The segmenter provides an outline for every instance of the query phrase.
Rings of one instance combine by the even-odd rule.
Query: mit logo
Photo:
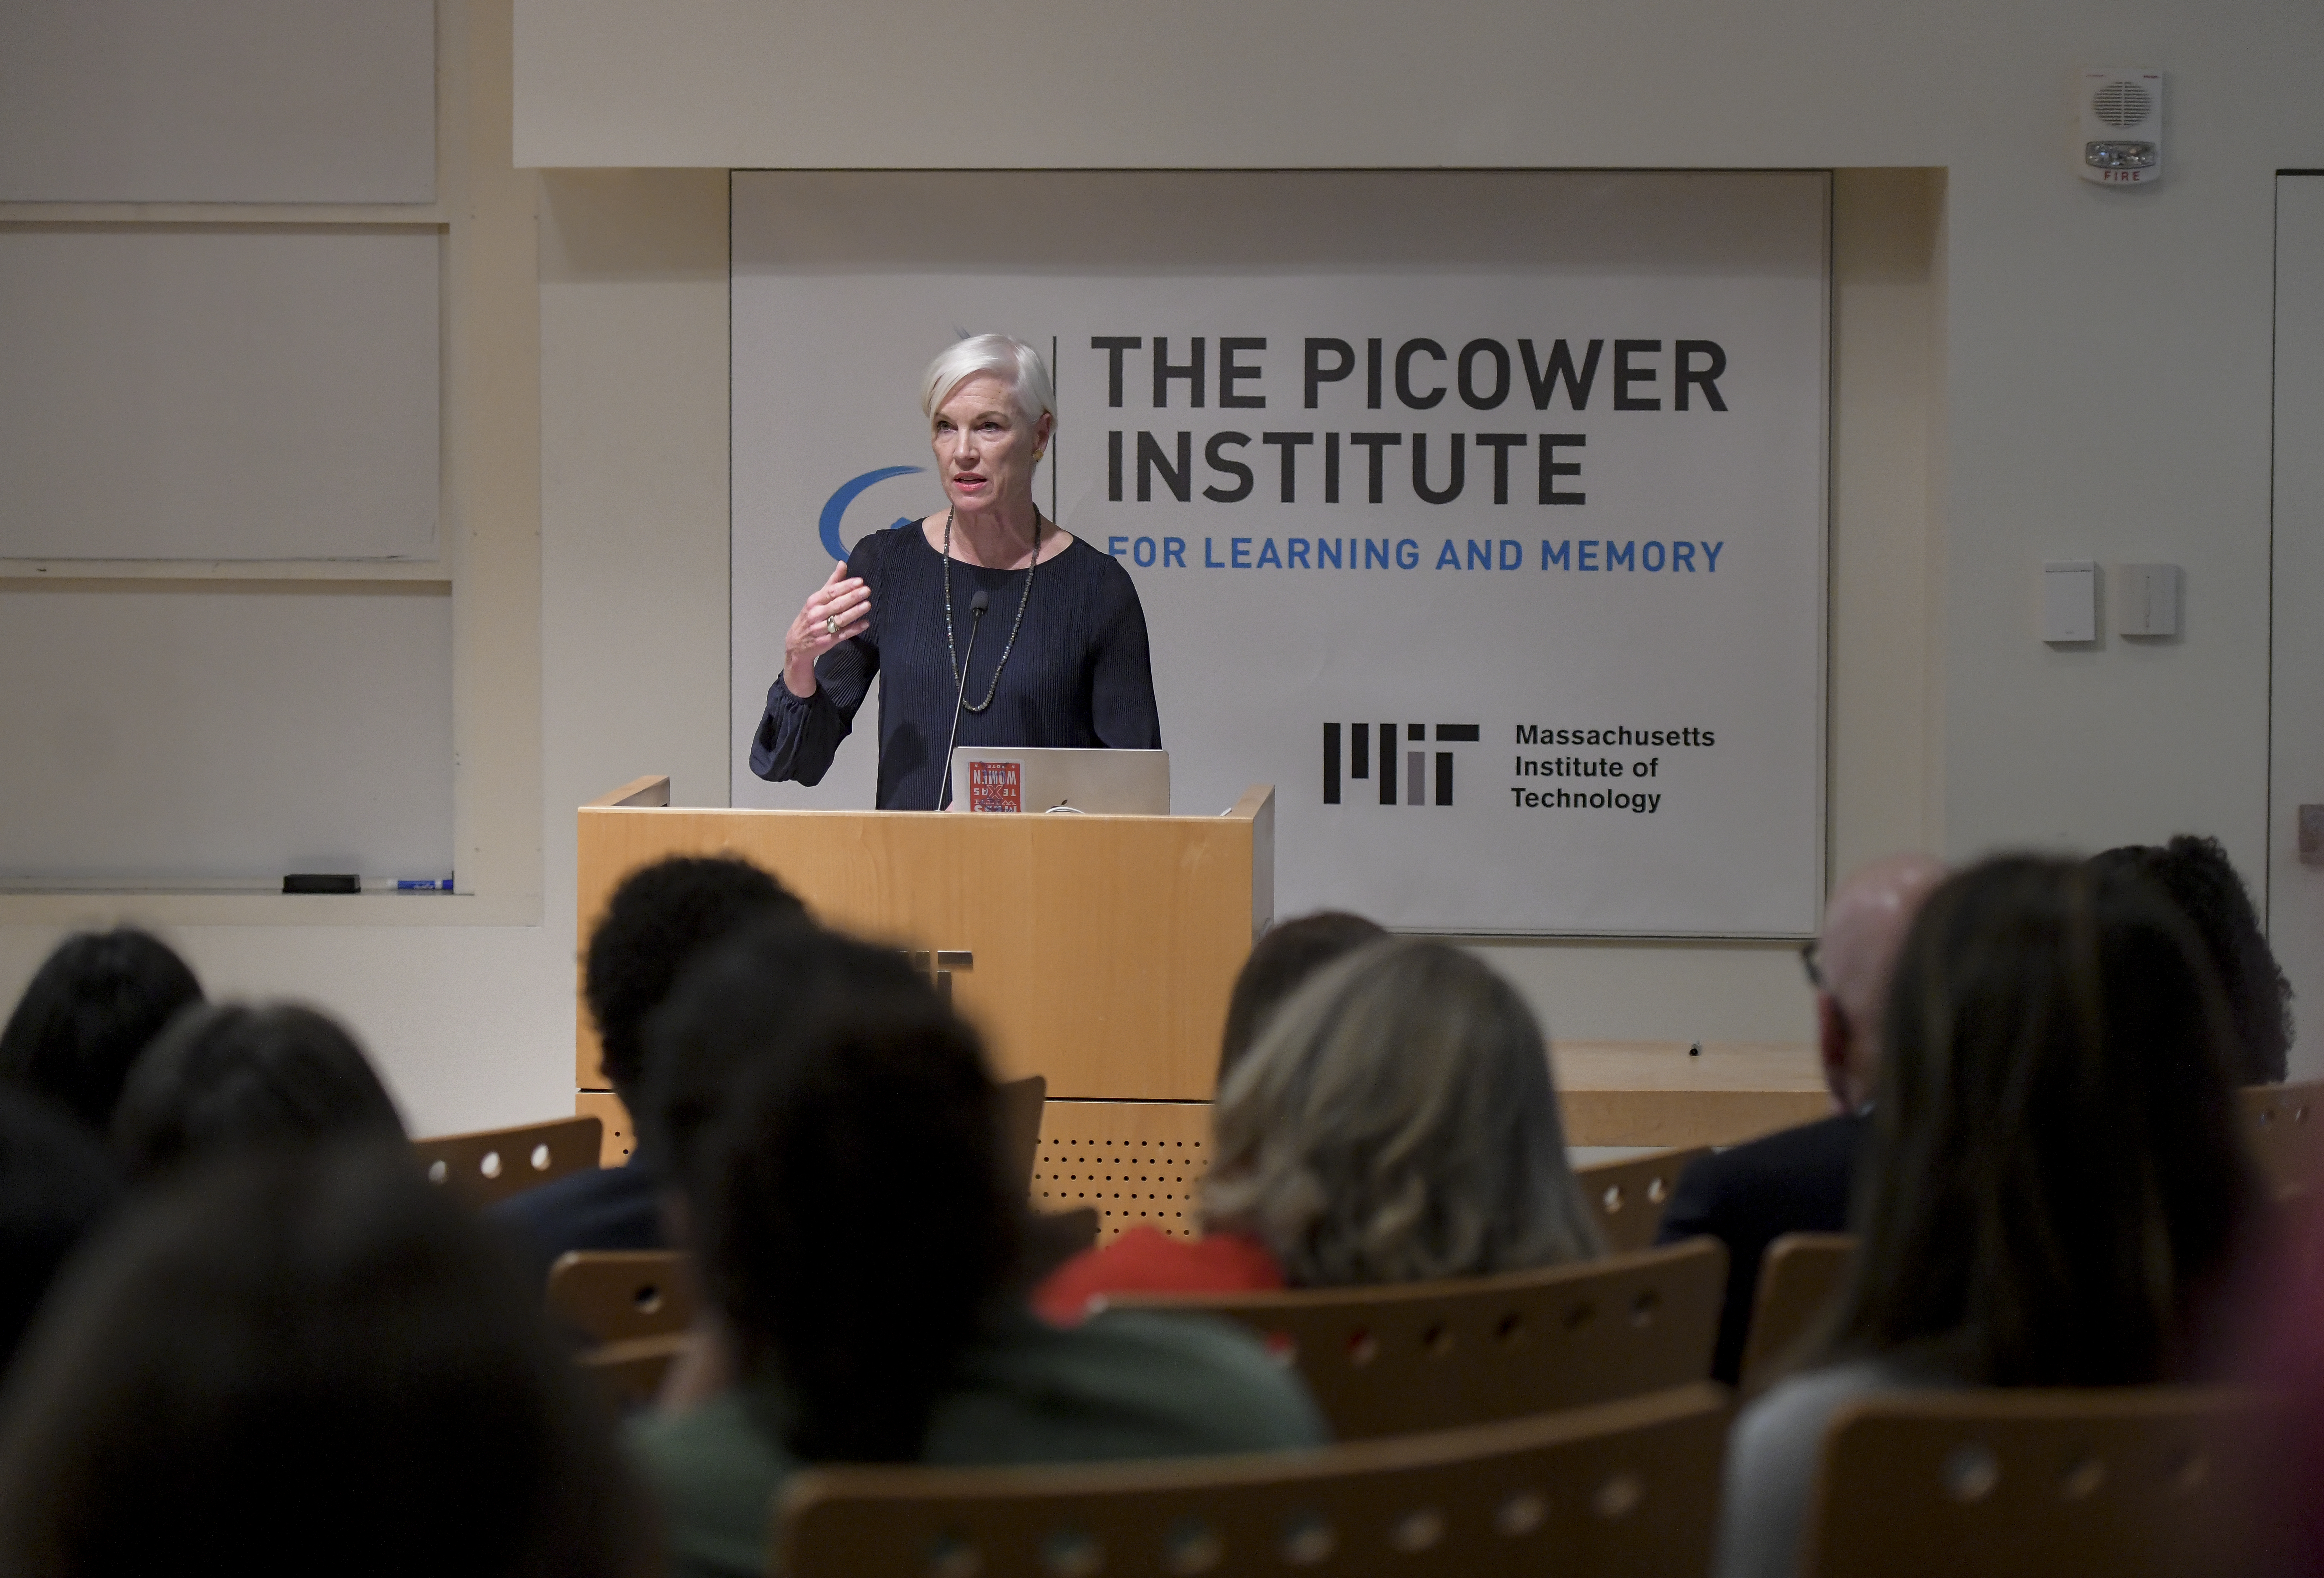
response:
[[[1416,807],[1427,805],[1427,751],[1417,748],[1428,739],[1428,726],[1410,724],[1400,730],[1413,748],[1404,752],[1405,804]],[[1397,762],[1400,725],[1381,723],[1378,726],[1378,803],[1390,807],[1398,803]],[[1342,804],[1342,724],[1330,721],[1323,724],[1323,803]],[[1362,780],[1372,777],[1373,724],[1347,724],[1348,748],[1344,764],[1346,778]],[[1449,807],[1454,802],[1454,755],[1448,750],[1434,752],[1435,806]],[[1434,737],[1439,744],[1479,742],[1481,725],[1473,724],[1437,724]]]

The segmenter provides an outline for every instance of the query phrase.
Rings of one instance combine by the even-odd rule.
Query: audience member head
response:
[[[22,1357],[0,1426],[0,1571],[65,1577],[152,1573],[227,1559],[244,1573],[442,1574],[445,1578],[635,1574],[655,1566],[648,1517],[594,1398],[548,1329],[539,1299],[482,1224],[419,1177],[401,1148],[346,1147],[194,1174],[135,1207],[69,1271]]]
[[[739,858],[672,857],[633,872],[617,887],[590,939],[585,964],[585,997],[599,1037],[604,1069],[613,1088],[633,1110],[642,1091],[644,1022],[669,993],[690,958],[753,919],[771,914],[804,916],[802,904],[770,874]]]
[[[1919,1359],[1970,1385],[2087,1386],[2154,1382],[2183,1368],[2207,1301],[2228,1274],[2256,1193],[2228,1071],[2227,1016],[2198,941],[2172,908],[2144,884],[2107,883],[2075,863],[2006,857],[1953,877],[1929,897],[1909,937],[1892,984],[1870,1163],[1859,1183],[1854,1218],[1863,1241],[1838,1318],[1837,1350]]]
[[[1819,939],[1805,955],[1810,978],[1817,992],[1819,1052],[1827,1086],[1840,1112],[1858,1112],[1871,1100],[1881,1059],[1884,1009],[1895,960],[1922,901],[1945,877],[1944,866],[1925,855],[1904,854],[1880,860],[1854,872],[1831,894]]]
[[[1545,1043],[1532,1014],[1508,983],[1471,955],[1440,943],[1408,938],[1375,943],[1323,969],[1279,1007],[1220,1094],[1213,1167],[1203,1194],[1209,1223],[1250,1233],[1268,1247],[1293,1286],[1332,1287],[1420,1280],[1518,1269],[1595,1255],[1603,1243],[1568,1165]]]
[[[137,1056],[180,1009],[202,1000],[201,987],[177,954],[146,932],[125,927],[105,933],[75,935],[60,945],[37,971],[0,1036],[0,1076],[59,1105],[98,1135],[107,1133],[127,1073]]]
[[[86,1130],[43,1101],[19,1091],[0,1088],[0,1373],[7,1370],[57,1274],[73,1250],[115,1205],[121,1187],[111,1158]]]
[[[2102,852],[2089,863],[2108,878],[2133,873],[2154,883],[2175,904],[2200,940],[2227,1001],[2235,1038],[2232,1071],[2238,1084],[2277,1083],[2285,1077],[2287,1050],[2292,1040],[2291,989],[2263,934],[2249,892],[2217,838],[2181,835],[2163,846],[2128,845]]]
[[[1238,975],[1230,998],[1221,1051],[1218,1084],[1222,1087],[1277,1006],[1316,971],[1359,948],[1387,937],[1386,930],[1367,918],[1347,912],[1320,911],[1274,925],[1257,942]]]
[[[115,1145],[133,1179],[147,1179],[182,1165],[271,1149],[303,1148],[341,1138],[401,1141],[406,1132],[392,1101],[356,1043],[335,1020],[308,1007],[284,1003],[256,1005],[236,1003],[198,1006],[181,1014],[137,1059],[123,1092],[114,1124]]]
[[[691,970],[653,1025],[652,1108],[688,1206],[707,1289],[733,1328],[744,1373],[779,1380],[791,1405],[780,1425],[788,1445],[806,1461],[901,1461],[917,1457],[930,1414],[1015,1269],[1020,1205],[1003,1177],[996,1097],[975,1036],[894,953],[804,927],[768,927],[731,942]]]

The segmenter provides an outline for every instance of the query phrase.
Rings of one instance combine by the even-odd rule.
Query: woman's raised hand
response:
[[[862,632],[867,628],[871,610],[869,587],[862,579],[848,577],[845,563],[835,564],[826,582],[809,596],[786,634],[783,676],[785,687],[792,695],[802,698],[813,695],[817,687],[813,665],[829,649]]]

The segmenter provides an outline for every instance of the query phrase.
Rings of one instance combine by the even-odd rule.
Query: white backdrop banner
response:
[[[733,803],[868,807],[877,749],[872,700],[822,785],[764,784],[748,771],[749,745],[790,618],[847,545],[942,507],[916,392],[926,362],[958,332],[1010,332],[1054,353],[1061,416],[1042,488],[1057,521],[1130,568],[1147,614],[1176,811],[1215,814],[1255,781],[1277,786],[1277,914],[1347,907],[1400,928],[1490,934],[1789,936],[1813,930],[1822,892],[1828,181],[1793,173],[736,174],[733,179]]]

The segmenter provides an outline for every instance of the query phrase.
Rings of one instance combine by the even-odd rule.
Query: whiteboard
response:
[[[92,202],[429,203],[435,191],[434,5],[424,0],[9,0],[0,6],[0,201]]]
[[[1822,888],[1828,182],[1818,173],[1453,173],[945,176],[737,172],[733,201],[733,798],[734,805],[868,805],[878,741],[872,701],[821,786],[760,782],[748,751],[788,620],[843,543],[942,507],[917,397],[921,369],[958,328],[1019,334],[1054,357],[1061,417],[1038,494],[1065,528],[1123,567],[1144,604],[1176,810],[1212,815],[1256,781],[1276,785],[1277,889],[1283,912],[1345,907],[1405,929],[1520,935],[1803,936],[1816,927]]]
[[[0,230],[0,558],[430,558],[436,555],[439,485],[439,232],[435,226],[323,227],[36,226]]]
[[[291,870],[442,876],[452,869],[452,597],[439,583],[86,581],[0,585],[0,878],[116,879],[128,885],[275,877]]]

